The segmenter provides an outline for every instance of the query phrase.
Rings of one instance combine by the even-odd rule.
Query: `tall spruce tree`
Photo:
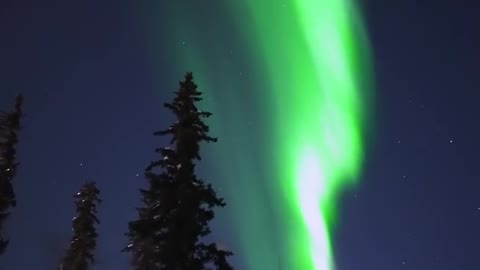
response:
[[[3,234],[3,229],[6,221],[10,213],[10,209],[16,206],[16,201],[12,183],[17,171],[18,163],[16,160],[16,146],[18,142],[18,132],[20,128],[20,121],[22,116],[23,96],[19,94],[16,98],[13,110],[9,112],[0,112],[0,256],[4,253],[9,242]]]
[[[209,128],[201,119],[211,116],[211,113],[198,110],[195,104],[202,99],[202,93],[197,90],[197,86],[193,81],[192,73],[186,73],[184,82],[180,82],[180,89],[176,92],[173,101],[163,105],[175,114],[177,121],[164,131],[154,132],[155,136],[171,135],[170,147],[165,147],[155,150],[163,158],[153,162],[146,168],[145,175],[149,182],[149,187],[145,190],[141,190],[143,207],[138,208],[139,215],[138,219],[129,223],[129,245],[124,249],[132,254],[132,264],[135,270],[202,270],[209,269],[228,270],[233,269],[227,261],[227,257],[234,254],[218,247],[215,243],[205,244],[201,239],[211,232],[208,224],[214,217],[213,207],[225,207],[223,199],[218,197],[211,185],[206,183],[194,174],[195,160],[200,160],[199,147],[199,142],[216,142],[217,139],[207,135]]]
[[[73,237],[59,267],[59,270],[87,270],[94,261],[93,252],[96,246],[96,242],[97,234],[95,226],[99,221],[96,216],[97,212],[97,204],[101,202],[98,196],[99,192],[94,182],[87,182],[78,193],[74,195],[77,215],[72,219],[73,227],[72,225]]]

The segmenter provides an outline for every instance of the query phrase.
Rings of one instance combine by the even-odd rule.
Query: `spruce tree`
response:
[[[16,98],[13,110],[9,112],[0,112],[0,256],[4,253],[9,242],[3,234],[4,226],[8,216],[10,215],[10,209],[16,206],[16,201],[12,183],[17,171],[18,163],[16,160],[16,146],[18,142],[18,132],[20,128],[20,120],[22,116],[23,96],[19,94]]]
[[[87,270],[94,261],[93,252],[96,246],[96,242],[97,234],[95,226],[99,221],[96,216],[97,212],[97,204],[102,201],[98,198],[99,191],[94,182],[87,182],[78,193],[74,195],[77,215],[72,219],[73,227],[72,225],[73,237],[58,270]]]
[[[145,175],[149,183],[148,189],[141,190],[143,206],[138,209],[139,216],[137,220],[130,222],[128,235],[129,245],[124,249],[132,254],[132,264],[135,270],[200,270],[209,269],[228,270],[233,269],[227,261],[227,257],[233,254],[218,247],[215,243],[205,244],[201,239],[211,232],[208,224],[214,217],[213,208],[226,206],[223,199],[218,197],[212,186],[196,176],[194,172],[196,160],[200,160],[199,146],[200,142],[216,142],[216,138],[211,137],[207,134],[210,128],[201,120],[212,115],[210,113],[197,110],[196,104],[201,98],[202,93],[197,90],[197,86],[193,81],[192,73],[187,73],[172,102],[163,105],[176,115],[177,121],[165,130],[153,133],[159,136],[171,135],[170,147],[163,147],[155,151],[160,154],[161,159],[154,161],[146,168]]]

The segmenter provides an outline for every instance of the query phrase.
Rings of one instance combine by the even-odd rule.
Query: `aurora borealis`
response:
[[[226,160],[212,169],[222,186],[222,193],[232,210],[227,215],[241,249],[235,252],[248,270],[273,269],[333,270],[335,265],[331,239],[336,219],[338,196],[346,186],[355,183],[361,170],[364,147],[364,129],[367,125],[370,93],[369,80],[369,48],[361,17],[355,3],[349,0],[321,1],[251,1],[217,4],[208,7],[218,10],[221,18],[208,18],[201,16],[203,8],[178,5],[167,13],[174,14],[178,25],[174,31],[160,32],[157,27],[151,25],[153,41],[156,34],[178,41],[171,49],[178,66],[190,68],[206,96],[205,107],[215,115],[211,132],[220,138],[219,147],[207,147],[209,160]],[[236,43],[229,45],[223,38],[227,36]]]
[[[243,0],[108,1],[2,0],[0,5],[0,110],[10,108],[15,95],[22,91],[25,97],[25,115],[18,148],[19,172],[13,184],[19,203],[10,216],[5,229],[10,241],[7,253],[0,258],[1,270],[55,269],[71,237],[72,195],[87,181],[97,181],[103,201],[99,208],[99,237],[94,270],[127,270],[129,257],[119,251],[126,245],[127,222],[136,217],[140,199],[138,190],[147,184],[141,176],[146,164],[157,158],[154,149],[169,143],[151,134],[172,124],[172,115],[161,105],[171,99],[186,71],[191,71],[205,99],[200,107],[213,113],[208,122],[219,143],[202,145],[198,175],[213,186],[228,205],[217,211],[212,228],[212,240],[236,253],[230,259],[236,270],[316,270],[315,260],[336,270],[479,270],[478,249],[480,238],[480,171],[478,165],[480,126],[476,124],[480,114],[479,37],[478,33],[480,1],[405,0],[401,1],[355,0],[346,1],[306,0]],[[306,189],[310,198],[300,201],[301,188]],[[310,232],[307,223],[316,224]]]

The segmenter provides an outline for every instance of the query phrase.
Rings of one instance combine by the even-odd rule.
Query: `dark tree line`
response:
[[[176,92],[173,101],[163,105],[175,114],[177,121],[165,130],[153,133],[159,136],[171,135],[170,147],[163,147],[156,150],[161,159],[152,162],[146,169],[145,175],[149,182],[149,188],[141,191],[142,195],[143,207],[138,208],[139,215],[138,219],[129,223],[129,231],[127,235],[130,242],[125,250],[131,252],[133,259],[134,270],[184,270],[218,269],[223,270],[232,269],[225,259],[233,253],[219,249],[215,244],[205,244],[199,240],[210,233],[208,222],[214,218],[213,207],[222,207],[226,204],[216,194],[211,185],[207,184],[194,174],[195,160],[200,160],[199,148],[200,142],[214,142],[218,139],[208,136],[209,127],[201,119],[211,116],[211,113],[197,110],[196,103],[201,100],[202,93],[197,90],[197,86],[193,81],[192,73],[187,73],[184,81],[180,83],[180,89]]]
[[[18,95],[15,100],[14,108],[8,112],[0,112],[0,256],[4,253],[9,242],[4,234],[3,230],[7,219],[10,214],[10,209],[16,206],[16,200],[12,182],[16,174],[18,163],[16,160],[16,146],[18,142],[18,132],[20,129],[20,120],[22,116],[23,95]]]
[[[140,190],[142,197],[142,206],[138,208],[138,218],[128,223],[128,244],[123,250],[131,254],[133,270],[233,270],[226,259],[234,253],[220,248],[214,243],[205,243],[204,237],[211,233],[209,222],[215,217],[214,208],[226,206],[223,199],[217,195],[213,187],[195,174],[196,163],[200,160],[200,142],[216,142],[217,138],[208,136],[209,128],[202,120],[211,116],[210,112],[200,111],[197,107],[197,103],[202,100],[202,93],[197,90],[197,86],[193,81],[192,73],[186,73],[184,81],[180,82],[180,87],[172,101],[163,105],[175,115],[176,121],[165,130],[153,133],[157,136],[171,136],[170,145],[156,149],[159,159],[152,162],[145,170],[145,177],[148,182],[148,188]],[[72,238],[58,269],[63,270],[88,270],[93,262],[97,236],[96,226],[99,222],[97,218],[97,206],[100,202],[99,191],[93,182],[87,182],[75,196],[76,215],[72,221]],[[15,147],[18,141],[17,135],[22,114],[23,96],[17,96],[14,108],[11,112],[0,114],[0,255],[4,253],[8,243],[4,235],[3,227],[12,207],[16,204],[12,184],[12,180],[15,175],[17,167]]]
[[[73,236],[65,255],[59,268],[59,270],[87,270],[90,264],[94,262],[94,257],[93,253],[96,246],[96,239],[98,235],[94,226],[100,222],[96,216],[97,212],[97,204],[102,201],[98,198],[99,191],[94,182],[87,182],[78,193],[74,195],[77,215],[73,218],[72,223]]]

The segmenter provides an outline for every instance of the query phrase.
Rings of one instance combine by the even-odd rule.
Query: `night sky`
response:
[[[214,238],[237,254],[231,260],[238,269],[279,269],[258,266],[247,268],[246,254],[267,246],[253,241],[282,242],[277,236],[247,237],[250,251],[244,249],[233,227],[256,222],[246,218],[255,206],[269,208],[261,200],[245,201],[245,209],[240,211],[241,200],[231,192],[237,189],[246,193],[261,194],[270,184],[249,185],[248,173],[231,175],[228,181],[219,176],[229,172],[227,161],[215,161],[213,152],[234,152],[236,139],[241,140],[236,147],[250,145],[254,157],[264,143],[262,139],[240,139],[257,134],[269,136],[269,114],[260,112],[267,95],[260,93],[263,84],[260,64],[251,60],[261,55],[250,37],[251,18],[240,10],[234,12],[219,0],[205,1],[180,0],[162,4],[158,1],[66,1],[0,0],[0,109],[8,109],[17,93],[25,95],[25,116],[19,144],[19,172],[14,183],[18,204],[9,220],[8,231],[11,241],[6,253],[0,260],[1,270],[32,269],[45,270],[55,268],[71,236],[71,219],[74,213],[72,196],[86,180],[97,181],[103,202],[99,209],[100,227],[95,269],[109,270],[128,269],[128,255],[119,252],[126,243],[127,222],[136,217],[135,207],[140,205],[139,188],[144,187],[143,170],[155,157],[154,148],[167,144],[169,139],[152,136],[153,131],[164,129],[173,118],[161,105],[172,97],[185,71],[192,71],[205,95],[205,107],[212,112],[212,135],[219,136],[219,143],[205,146],[206,162],[198,169],[203,179],[212,183],[232,206],[220,210],[214,224]],[[374,94],[369,121],[361,171],[355,186],[344,190],[337,204],[338,215],[332,242],[337,270],[405,269],[472,270],[480,269],[480,176],[478,162],[480,130],[476,124],[480,112],[479,99],[480,29],[479,4],[474,1],[395,1],[363,0],[362,7],[372,56]],[[250,128],[241,135],[228,130],[231,121]],[[245,171],[262,168],[262,160],[237,165]],[[243,113],[223,112],[229,103]]]

